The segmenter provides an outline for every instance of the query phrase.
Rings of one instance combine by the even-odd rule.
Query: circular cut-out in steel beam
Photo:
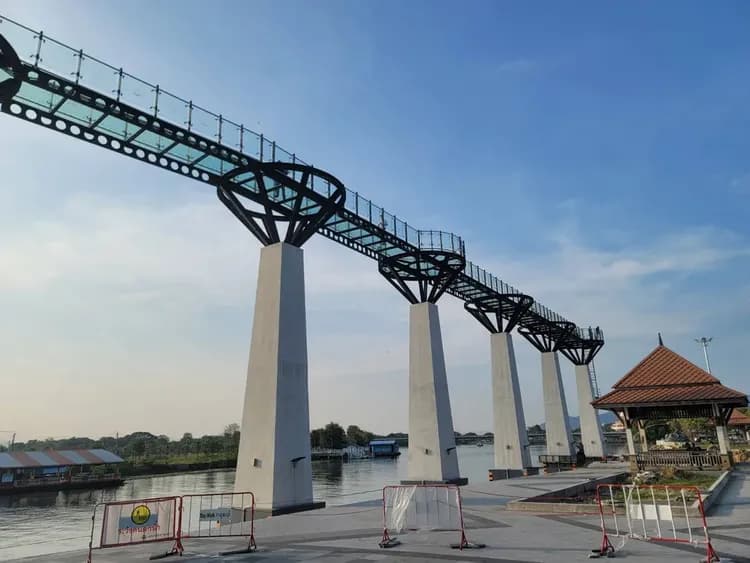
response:
[[[282,241],[300,247],[331,217],[344,207],[346,195],[345,185],[333,175],[312,166],[297,163],[253,161],[222,176],[217,186],[217,195],[225,205],[265,246]],[[282,239],[278,227],[279,222],[286,224],[286,233]]]

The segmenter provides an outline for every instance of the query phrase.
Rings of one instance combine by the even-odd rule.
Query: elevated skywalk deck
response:
[[[156,85],[144,81],[118,68],[4,17],[0,16],[0,102],[2,112],[216,187],[236,170],[258,162],[288,163],[287,174],[311,189],[309,198],[289,193],[289,187],[277,183],[260,187],[253,175],[236,174],[232,179],[236,188],[260,204],[302,214],[315,214],[338,187],[322,175],[306,177],[295,167],[305,161],[265,137],[219,114],[211,112]],[[350,189],[346,189],[343,207],[316,229],[320,234],[380,262],[397,255],[426,256],[414,266],[426,273],[436,265],[427,258],[432,250],[464,255],[464,244],[460,237],[448,232],[418,230]],[[491,304],[506,319],[531,334],[542,334],[555,341],[558,348],[594,349],[603,345],[602,331],[581,328],[471,262],[466,260],[464,270],[451,282],[446,291],[468,303]],[[518,302],[530,303],[519,316]]]

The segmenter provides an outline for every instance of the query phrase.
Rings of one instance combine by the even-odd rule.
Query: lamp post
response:
[[[699,339],[695,339],[696,343],[700,344],[703,348],[704,356],[708,373],[711,374],[711,370],[708,353],[708,344],[712,341],[712,337],[702,337]]]

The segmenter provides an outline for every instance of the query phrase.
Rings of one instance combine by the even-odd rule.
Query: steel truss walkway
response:
[[[218,114],[213,113],[108,64],[0,15],[0,110],[5,113],[216,187],[233,171],[256,163],[281,162],[289,164],[287,173],[301,181],[296,169],[305,162],[268,139]],[[492,311],[507,321],[506,331],[518,326],[526,338],[538,336],[554,341],[556,350],[594,355],[604,343],[601,329],[581,328],[467,260],[464,268],[446,288],[447,292],[465,301],[468,306]],[[457,236],[447,232],[418,230],[355,192],[346,188],[344,206],[316,230],[323,235],[380,262],[394,256],[406,254],[418,255],[421,250],[442,250],[464,255],[463,241]],[[340,187],[323,177],[309,179],[309,187],[322,197],[297,197],[280,183],[261,190],[251,178],[236,178],[237,187],[267,207],[281,209],[287,214],[294,205],[296,210],[313,210]]]

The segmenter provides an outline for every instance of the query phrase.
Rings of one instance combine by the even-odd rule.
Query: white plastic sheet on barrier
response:
[[[161,499],[138,500],[130,502],[112,503],[105,504],[100,547],[106,547],[169,540],[175,538],[176,530],[176,519],[177,497],[172,497]]]
[[[399,533],[405,530],[463,530],[458,488],[454,486],[421,486],[403,486],[385,487],[384,492],[384,506],[385,526],[387,530]]]

